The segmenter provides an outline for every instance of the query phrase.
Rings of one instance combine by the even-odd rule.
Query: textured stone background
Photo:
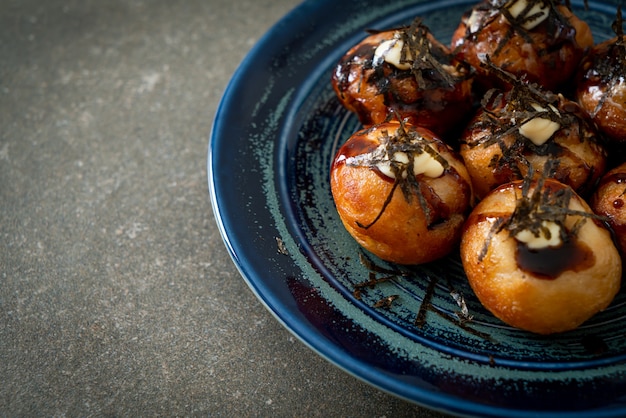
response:
[[[294,0],[46,0],[0,0],[0,378],[0,416],[121,416],[188,415],[221,416],[438,416],[369,387],[319,358],[278,324],[248,289],[229,258],[214,221],[207,190],[206,161],[208,137],[217,104],[235,68],[254,43],[275,22],[298,3]]]

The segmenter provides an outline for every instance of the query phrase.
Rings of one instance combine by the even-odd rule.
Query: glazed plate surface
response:
[[[384,29],[408,23],[419,15],[437,38],[447,44],[464,11],[475,1],[359,1],[307,0],[278,22],[249,53],[236,72],[221,101],[211,133],[208,161],[209,185],[214,212],[227,247],[239,271],[255,294],[283,325],[317,353],[349,373],[389,393],[436,410],[458,415],[526,417],[535,416],[626,416],[626,292],[622,291],[612,305],[580,328],[558,336],[542,337],[508,327],[482,308],[466,281],[457,252],[433,264],[410,268],[388,264],[362,251],[341,225],[330,194],[329,167],[337,148],[360,126],[357,119],[339,105],[329,81],[335,63],[353,45],[366,36],[365,29]],[[581,2],[573,2],[574,13],[589,23],[597,43],[610,37],[617,2],[589,2],[587,10]],[[381,282],[372,286],[364,284],[373,279]]]

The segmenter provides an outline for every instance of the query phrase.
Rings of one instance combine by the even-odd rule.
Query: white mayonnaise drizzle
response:
[[[540,117],[536,117],[519,126],[519,133],[528,139],[538,146],[542,145],[551,138],[554,133],[560,129],[560,124],[547,118]],[[560,114],[554,106],[550,105],[548,110],[538,104],[534,103],[530,105],[538,112],[547,111],[551,111],[558,115]]]

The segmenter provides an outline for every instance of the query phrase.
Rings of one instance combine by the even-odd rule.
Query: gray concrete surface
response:
[[[255,42],[274,23],[299,2],[292,0],[0,0],[0,380],[0,416],[339,416],[346,417],[439,416],[363,384],[323,360],[284,330],[255,298],[239,276],[224,247],[211,211],[206,178],[206,156],[209,132],[219,99],[236,67]]]

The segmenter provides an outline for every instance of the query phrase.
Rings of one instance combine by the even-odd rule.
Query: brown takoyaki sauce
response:
[[[621,184],[626,184],[626,173],[617,172],[603,178],[601,182],[599,183],[598,188],[599,189],[606,185],[610,183]],[[623,199],[626,194],[626,186],[624,190],[619,196],[619,197],[614,200],[612,204],[617,209],[624,207],[625,203]],[[620,232],[624,233],[626,230]]]
[[[548,167],[545,173],[535,183],[534,189],[531,194],[532,175],[526,177],[521,187],[521,197],[517,200],[515,209],[509,217],[504,217],[500,214],[497,222],[493,225],[478,260],[485,258],[493,235],[504,230],[512,237],[525,230],[531,231],[535,236],[550,234],[546,227],[545,222],[555,223],[559,228],[559,244],[538,249],[529,248],[524,242],[517,241],[516,260],[519,268],[539,278],[546,279],[556,279],[565,271],[583,271],[596,264],[592,249],[577,238],[578,230],[588,218],[603,219],[592,213],[570,209],[569,203],[574,194],[573,190],[556,182],[545,183],[552,167]],[[566,226],[566,218],[572,216],[580,217],[571,228]]]
[[[437,146],[432,139],[426,138],[412,126],[407,126],[401,121],[395,134],[391,135],[384,129],[380,129],[379,144],[367,138],[367,133],[377,129],[377,125],[362,131],[362,135],[356,135],[342,147],[334,161],[333,165],[344,164],[356,167],[366,167],[374,171],[383,179],[394,183],[378,215],[368,224],[359,224],[363,229],[368,229],[378,221],[391,201],[396,189],[400,189],[405,200],[411,203],[415,198],[426,215],[429,227],[433,227],[449,218],[450,210],[433,189],[426,181],[422,181],[422,175],[413,174],[417,156],[426,153],[443,167],[443,175],[453,175],[457,182],[465,188],[463,195],[469,195],[472,188],[437,150]],[[381,165],[385,165],[393,175],[392,178],[380,170]],[[406,161],[399,160],[393,157],[398,153],[407,155]]]
[[[452,38],[451,49],[456,58],[473,66],[476,70],[476,84],[486,89],[495,86],[509,87],[503,82],[492,77],[480,67],[486,56],[490,56],[495,65],[519,76],[526,75],[530,81],[536,82],[548,89],[554,91],[567,86],[587,48],[593,46],[593,37],[587,24],[576,17],[568,4],[557,0],[484,0],[465,13]]]
[[[626,184],[626,173],[622,172],[616,172],[602,178],[601,182],[598,185],[598,191],[610,183],[619,184]],[[607,215],[609,218],[609,223],[613,232],[619,236],[623,236],[626,235],[626,225],[621,222],[614,222],[611,215]],[[619,211],[626,207],[626,203],[624,199],[626,199],[626,185],[624,189],[613,201],[612,206]]]
[[[506,0],[496,0],[483,3],[476,7],[475,11],[484,16],[478,26],[468,25],[465,38],[469,41],[474,41],[477,34],[486,29],[488,25],[501,16],[505,17],[509,24],[507,32],[501,36],[493,56],[498,56],[506,45],[517,34],[529,44],[535,43],[525,26],[540,18],[542,13],[530,13],[531,9],[536,6],[549,7],[548,17],[540,24],[545,25],[545,32],[551,36],[546,37],[547,47],[541,52],[545,55],[557,50],[565,43],[570,43],[575,39],[576,30],[559,11],[556,7],[560,2],[551,0],[525,0],[526,5],[523,11],[516,16],[511,13],[511,5],[516,1]],[[569,0],[565,5],[570,9]]]
[[[348,55],[342,58],[342,62],[349,63],[359,63],[364,56],[365,58],[362,63],[363,70],[372,68],[372,63],[375,50],[377,46],[373,44],[366,44],[364,43],[355,48],[350,55]],[[340,91],[346,91],[351,83],[350,78],[352,70],[351,65],[337,65],[335,68],[335,72],[334,76],[337,81],[337,85]]]
[[[370,139],[365,135],[356,135],[350,139],[347,143],[342,146],[340,150],[340,154],[333,160],[333,167],[345,163],[355,157],[373,152],[378,146],[378,144]],[[386,180],[392,181],[394,179],[384,176],[385,181]]]
[[[602,179],[603,180],[599,183],[598,188],[602,188],[601,187],[610,183],[621,184],[626,184],[626,173],[621,172],[617,172]],[[622,192],[622,195],[626,194],[626,188],[623,194]]]
[[[410,71],[417,83],[420,89],[443,87],[453,88],[455,84],[463,78],[462,73],[451,74],[452,57],[447,50],[438,45],[431,42],[429,38],[429,28],[425,26],[420,18],[416,18],[409,27],[399,30],[399,38],[403,43],[401,61],[406,60],[411,66]],[[380,63],[372,62],[376,70],[373,76],[376,83],[380,84],[381,91],[385,90],[384,74]]]
[[[569,270],[577,272],[586,270],[595,264],[595,258],[592,249],[578,240],[569,240],[557,247],[550,247],[538,250],[529,249],[525,244],[518,242],[517,248],[516,259],[519,267],[523,270],[533,274],[536,277],[544,279],[554,279],[561,275],[565,271]]]
[[[378,31],[368,31],[370,35],[347,51],[337,64],[331,77],[333,89],[343,106],[357,115],[365,127],[384,122],[389,113],[395,112],[411,123],[425,127],[440,135],[450,135],[465,123],[473,105],[473,90],[474,70],[467,64],[461,62],[452,55],[448,47],[436,39],[420,18],[416,18],[410,25]]]
[[[480,103],[485,115],[468,126],[467,132],[487,130],[492,131],[492,135],[482,136],[481,140],[473,141],[461,140],[464,144],[471,148],[480,146],[485,148],[497,144],[503,153],[490,162],[490,168],[506,173],[511,172],[515,178],[523,178],[525,174],[519,167],[530,166],[526,155],[548,156],[555,159],[571,151],[554,140],[549,140],[538,146],[521,133],[520,126],[529,121],[536,118],[548,119],[557,123],[562,127],[577,127],[581,143],[586,137],[584,129],[588,122],[580,108],[572,102],[561,106],[561,99],[559,95],[544,90],[538,85],[519,78],[493,65],[488,57],[483,66],[500,79],[512,85],[511,90],[505,91],[495,88],[488,91]],[[472,135],[466,138],[472,139]],[[511,143],[511,135],[514,139]]]
[[[368,79],[368,83],[376,86],[380,94],[385,94],[388,100],[397,94],[393,89],[395,84],[390,82],[389,78],[398,79],[414,77],[419,89],[446,88],[453,89],[458,82],[466,78],[469,74],[467,67],[453,59],[452,55],[438,43],[434,43],[429,39],[430,31],[420,18],[416,18],[410,26],[385,30],[385,32],[396,31],[397,40],[402,42],[401,62],[410,64],[410,70],[399,69],[381,60],[375,60],[375,51],[378,45],[364,44],[343,59],[344,62],[357,62],[362,60],[362,71],[373,70]],[[352,68],[348,65],[337,66],[335,76],[338,81],[338,87],[340,91],[348,90]],[[370,30],[370,34],[381,33],[376,31]]]
[[[617,6],[616,19],[612,25],[612,29],[616,35],[615,41],[607,44],[605,49],[598,53],[586,64],[588,67],[582,77],[582,88],[594,86],[599,86],[603,89],[603,93],[595,108],[591,113],[592,117],[601,109],[605,102],[609,97],[614,86],[624,81],[626,74],[626,47],[623,29],[623,21],[621,7]]]

